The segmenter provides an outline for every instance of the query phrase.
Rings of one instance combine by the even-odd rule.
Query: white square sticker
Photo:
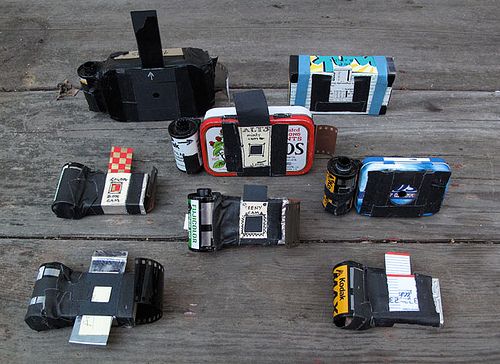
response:
[[[94,302],[104,303],[108,303],[109,302],[112,290],[112,287],[102,286],[95,286],[93,292],[91,301]]]

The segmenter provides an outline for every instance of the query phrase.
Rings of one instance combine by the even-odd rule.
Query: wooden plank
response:
[[[1,236],[24,237],[67,237],[71,236],[111,238],[121,237],[167,239],[182,239],[186,234],[182,229],[186,195],[202,185],[227,194],[241,195],[243,183],[269,184],[269,196],[295,197],[302,200],[301,236],[304,241],[387,240],[445,241],[456,240],[500,241],[500,221],[498,184],[499,174],[498,138],[500,131],[498,97],[492,92],[395,92],[392,109],[387,116],[377,117],[319,116],[316,121],[336,125],[339,129],[337,153],[358,157],[371,155],[442,156],[451,164],[453,171],[451,186],[442,211],[433,217],[417,219],[379,219],[363,217],[353,213],[338,219],[324,212],[320,204],[327,156],[318,157],[311,172],[303,176],[280,178],[216,178],[204,173],[187,176],[176,169],[168,139],[167,122],[145,123],[118,123],[101,114],[88,112],[82,96],[55,102],[53,92],[0,93],[0,105],[6,110],[0,117],[1,143],[0,161],[4,167],[0,179],[3,189],[0,214]],[[71,161],[77,161],[102,170],[107,164],[107,155],[112,144],[134,147],[136,161],[133,167],[138,171],[146,171],[155,164],[160,172],[157,208],[148,216],[112,216],[88,217],[78,221],[58,219],[49,211],[62,164]],[[282,90],[267,91],[270,104],[277,104],[284,99]]]
[[[500,43],[500,9],[495,0],[482,1],[474,4],[474,11],[470,11],[470,4],[467,0],[453,1],[409,0],[403,3],[385,2],[358,2],[354,1],[311,3],[296,0],[284,3],[269,1],[246,2],[218,3],[207,1],[174,1],[164,2],[157,0],[147,4],[158,11],[164,46],[193,46],[207,49],[229,67],[232,84],[238,87],[287,87],[288,55],[297,53],[384,54],[396,57],[398,75],[395,87],[402,89],[473,90],[500,90],[500,68],[496,57]],[[34,6],[26,0],[3,2],[0,18],[0,58],[2,65],[0,88],[9,90],[32,89],[54,87],[66,78],[75,81],[77,65],[89,60],[102,60],[113,51],[135,49],[136,45],[130,22],[129,11],[138,7],[117,1],[58,2],[53,0]]]
[[[1,241],[0,296],[3,305],[0,311],[1,362],[57,362],[63,358],[69,362],[201,362],[406,362],[472,362],[478,359],[488,362],[500,362],[498,326],[500,322],[500,309],[495,303],[500,293],[497,281],[500,263],[500,245],[465,244],[305,244],[289,249],[282,247],[253,247],[228,249],[211,254],[189,252],[183,243],[115,241],[111,242],[70,240],[64,241],[6,240]],[[59,261],[75,269],[87,270],[93,249],[128,249],[131,257],[146,256],[155,258],[165,265],[164,317],[157,323],[139,326],[132,329],[113,328],[108,347],[104,350],[69,344],[70,328],[36,333],[22,322],[39,264],[50,261]],[[331,267],[342,260],[352,259],[370,266],[383,267],[384,252],[389,251],[410,251],[414,271],[440,278],[445,324],[443,329],[401,325],[391,328],[377,328],[362,332],[347,332],[334,327],[331,318]]]

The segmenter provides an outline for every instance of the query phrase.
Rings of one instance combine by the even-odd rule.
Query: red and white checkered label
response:
[[[133,148],[117,147],[113,146],[111,150],[109,163],[108,166],[108,173],[131,173],[131,169],[133,156]]]

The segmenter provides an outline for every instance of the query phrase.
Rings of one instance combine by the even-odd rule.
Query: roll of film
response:
[[[216,248],[213,241],[213,214],[216,197],[209,188],[199,188],[196,193],[188,194],[188,246],[191,250],[198,251],[211,251]]]
[[[327,168],[323,199],[322,203],[325,210],[337,216],[346,214],[352,207],[357,184],[358,176],[361,161],[343,156],[339,156],[329,160]]]
[[[199,120],[192,118],[180,118],[170,123],[168,130],[171,138],[171,142],[174,154],[176,165],[178,169],[189,174],[193,174],[199,172],[202,166],[202,157],[199,139]]]

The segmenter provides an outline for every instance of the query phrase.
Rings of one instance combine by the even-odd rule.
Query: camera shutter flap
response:
[[[160,68],[164,67],[162,47],[157,18],[157,13],[153,9],[148,11],[132,11],[131,14],[132,21],[142,65],[143,68]]]

